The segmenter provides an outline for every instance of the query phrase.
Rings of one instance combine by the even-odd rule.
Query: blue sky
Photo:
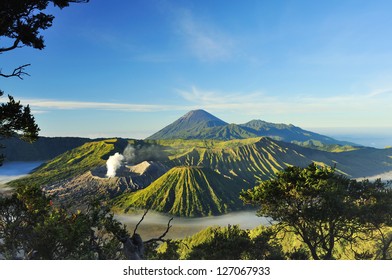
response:
[[[269,1],[265,0],[229,1],[110,0],[93,0],[87,4],[76,4],[63,10],[51,8],[56,17],[53,27],[43,32],[47,48],[41,51],[23,48],[1,55],[0,64],[4,72],[26,63],[33,64],[27,69],[31,76],[24,79],[0,79],[0,86],[5,92],[31,106],[43,135],[49,136],[126,137],[143,139],[191,110],[202,108],[228,122],[243,123],[255,118],[277,123],[291,123],[300,127],[323,131],[330,128],[362,130],[366,128],[392,131],[392,1]]]

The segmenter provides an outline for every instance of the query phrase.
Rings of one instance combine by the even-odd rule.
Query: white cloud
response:
[[[391,95],[392,93],[392,89],[383,89],[379,90],[376,90],[370,93],[369,96],[370,97],[374,97],[383,95],[383,96],[387,95]]]
[[[355,94],[344,94],[328,97],[314,95],[310,96],[274,96],[261,92],[227,93],[219,91],[204,90],[194,86],[187,90],[176,90],[183,101],[176,105],[166,104],[144,104],[97,102],[70,101],[43,99],[21,99],[21,103],[30,105],[34,114],[48,114],[56,110],[96,110],[138,112],[186,111],[199,108],[225,116],[229,122],[237,122],[258,118],[273,122],[293,123],[300,126],[317,127],[390,127],[390,120],[392,116],[391,106],[392,102],[392,91],[386,88],[382,90],[374,90],[369,93]],[[4,102],[7,98],[1,97],[0,102]]]
[[[204,109],[251,117],[262,118],[267,118],[272,121],[281,121],[287,123],[291,122],[309,126],[359,126],[363,125],[372,126],[390,126],[389,120],[392,119],[390,104],[392,104],[392,95],[387,91],[377,94],[344,94],[337,96],[328,97],[308,96],[273,96],[262,93],[240,93],[230,94],[213,91],[206,91],[193,87],[189,90],[179,90],[178,93],[186,100]]]
[[[258,92],[245,94],[237,93],[233,93],[227,94],[219,92],[214,91],[210,91],[200,90],[196,87],[192,86],[190,91],[182,90],[176,90],[185,100],[202,105],[219,104],[223,102],[226,104],[232,103],[236,103],[253,102],[253,101],[263,97],[263,95]]]
[[[216,26],[214,24],[203,21],[199,18],[196,19],[190,10],[177,10],[175,14],[176,18],[175,23],[177,31],[181,34],[187,46],[197,58],[203,61],[221,61],[229,59],[232,57],[235,43],[233,39],[229,35],[225,33]]]
[[[21,102],[23,104],[29,104],[33,111],[37,113],[43,113],[52,110],[81,110],[85,109],[96,110],[110,110],[123,111],[142,112],[165,111],[170,110],[174,110],[179,109],[175,106],[167,105],[143,104],[117,103],[103,102],[93,102],[73,101],[69,101],[46,99],[23,99],[22,97]],[[0,102],[6,101],[3,97]]]

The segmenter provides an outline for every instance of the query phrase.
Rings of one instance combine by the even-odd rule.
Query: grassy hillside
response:
[[[192,217],[199,216],[218,215],[243,208],[243,204],[239,199],[239,193],[242,187],[236,180],[229,179],[207,168],[201,168],[189,166],[185,167],[174,167],[146,188],[137,192],[125,194],[114,200],[114,210],[126,212],[134,208],[150,208],[154,210],[167,213],[178,216],[185,216]]]
[[[52,183],[79,175],[97,166],[104,165],[108,157],[116,152],[122,152],[129,142],[135,147],[135,164],[145,160],[159,161],[170,167],[181,166],[196,166],[209,168],[227,177],[239,179],[246,184],[252,186],[263,180],[270,178],[278,171],[292,165],[305,166],[313,162],[323,165],[336,166],[337,170],[351,177],[358,177],[371,176],[392,170],[392,149],[358,148],[342,152],[326,152],[261,137],[260,138],[237,139],[228,141],[207,139],[207,140],[134,140],[112,139],[86,143],[79,147],[58,156],[41,167],[29,177],[15,181],[11,185],[27,183],[40,184],[40,185]]]
[[[273,140],[269,138],[253,138],[241,140],[221,141],[206,140],[202,141],[190,140],[194,147],[186,146],[187,141],[182,141],[183,145],[180,148],[181,153],[172,154],[170,158],[172,163],[176,166],[180,165],[201,166],[210,168],[225,176],[236,177],[252,185],[263,180],[270,178],[278,171],[290,166],[299,166],[304,167],[313,162],[322,165],[336,166],[338,171],[350,177],[356,178],[375,175],[392,170],[392,149],[358,148],[346,151],[336,152],[330,152],[317,150],[299,146],[297,145]],[[170,141],[161,141],[160,145],[170,145]]]
[[[239,125],[235,124],[229,124],[203,110],[194,110],[189,112],[175,121],[149,137],[145,140],[174,139],[182,139],[186,140],[193,139],[208,139],[223,140],[242,139],[258,137],[269,137],[273,139],[290,143],[296,142],[300,144],[304,142],[311,141],[320,142],[325,145],[356,145],[352,143],[337,140],[330,137],[302,129],[293,125],[277,124],[267,122],[260,120],[253,120],[244,124]],[[322,145],[312,145],[311,148],[319,149]],[[303,145],[307,145],[305,142]]]
[[[361,147],[349,145],[328,144],[326,144],[317,140],[308,140],[303,142],[299,141],[292,141],[292,143],[303,147],[324,151],[337,153],[342,152],[351,151],[360,149],[365,147]]]
[[[249,254],[258,249],[268,247],[264,244],[254,244],[249,248],[244,247],[239,248],[238,243],[247,238],[251,240],[263,239],[263,234],[270,229],[274,229],[275,226],[268,227],[264,226],[259,226],[250,230],[237,229],[237,235],[231,234],[227,234],[231,231],[228,227],[214,227],[208,227],[193,235],[182,239],[173,240],[168,243],[164,243],[157,249],[158,255],[162,256],[162,259],[191,259],[198,251],[202,250],[204,254],[197,254],[197,256],[203,255],[209,258],[213,257],[216,253],[210,248],[213,246],[218,250],[232,249],[227,251],[227,259],[248,259]],[[373,238],[368,238],[359,239],[352,247],[344,241],[337,242],[333,255],[337,260],[374,259],[381,259],[380,243],[376,241],[380,238],[379,232],[374,232]],[[298,239],[293,233],[285,233],[281,232],[268,241],[268,246],[272,246],[281,251],[284,259],[296,259],[295,255],[299,256],[298,252],[302,252],[303,258],[305,253],[310,260],[310,254],[305,244]],[[244,250],[248,252],[248,254],[243,254],[238,258],[234,258],[233,255],[236,248]],[[217,238],[218,235],[223,236],[227,236],[227,239]],[[390,257],[392,253],[392,247],[387,252]],[[388,234],[391,234],[392,228],[389,227]],[[236,227],[231,226],[232,229]]]
[[[349,142],[344,141],[340,141],[330,137],[316,133],[302,129],[291,124],[288,125],[284,124],[276,124],[267,122],[260,120],[253,120],[249,122],[239,126],[258,136],[270,137],[276,140],[293,143],[296,142],[316,141],[324,144],[331,145],[356,145]]]
[[[297,166],[304,167],[312,163],[321,165],[336,166],[337,171],[350,177],[359,178],[378,175],[392,170],[392,149],[359,148],[343,152],[329,152],[311,149],[292,144],[261,137],[238,140],[223,141],[219,140],[135,140],[113,139],[86,143],[49,161],[29,176],[9,183],[10,186],[34,185],[60,188],[77,177],[99,166],[105,165],[107,158],[117,152],[123,152],[124,148],[129,144],[133,145],[135,158],[132,164],[136,164],[146,160],[159,162],[170,168],[177,167],[192,167],[187,172],[183,170],[168,174],[167,182],[157,181],[151,185],[158,189],[162,185],[170,183],[167,188],[175,183],[177,187],[176,193],[184,183],[177,182],[182,175],[182,180],[191,180],[185,186],[190,188],[189,193],[195,192],[195,203],[201,203],[201,198],[206,192],[198,192],[199,185],[211,185],[216,195],[224,197],[228,195],[215,190],[213,186],[232,186],[234,181],[241,188],[252,187],[273,176],[279,171],[289,166]],[[230,208],[232,204],[225,201],[213,207],[210,200],[207,207],[203,205],[197,210],[192,210],[192,207],[184,206],[180,207],[181,203],[187,206],[186,197],[184,202],[176,202],[173,208],[156,204],[157,210],[167,212],[171,211],[177,215],[203,215],[224,213],[237,207]],[[146,195],[135,207],[145,208],[142,202],[152,201],[153,197],[149,192],[140,192]],[[88,184],[76,180],[80,188]],[[80,196],[74,194],[75,201]],[[129,203],[121,208],[126,209]]]
[[[177,156],[173,156],[171,160],[176,165],[202,166],[210,168],[223,175],[233,178],[238,178],[247,183],[253,186],[257,182],[271,177],[279,170],[281,170],[294,163],[301,166],[305,166],[312,161],[292,150],[280,146],[279,143],[267,138],[254,138],[241,141],[235,140],[224,142],[216,142],[215,145],[208,147],[200,147],[194,148],[186,153]]]
[[[29,176],[21,179],[10,182],[10,186],[20,186],[29,184],[42,186],[47,184],[56,182],[74,177],[101,165],[104,165],[109,156],[117,152],[122,152],[128,142],[122,139],[109,139],[104,141],[90,142],[86,143],[79,147],[62,154],[44,164]]]

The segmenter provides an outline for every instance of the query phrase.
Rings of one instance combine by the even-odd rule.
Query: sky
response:
[[[47,47],[42,51],[25,47],[0,55],[0,65],[3,72],[9,72],[19,65],[32,63],[27,69],[30,75],[23,79],[0,79],[0,88],[25,104],[30,104],[43,136],[68,136],[145,138],[174,121],[191,109],[204,109],[227,122],[241,124],[256,118],[270,122],[292,124],[318,132],[368,132],[383,131],[392,134],[392,1],[386,0],[365,1],[359,0],[320,1],[218,0],[132,0],[92,0],[87,4],[74,4],[62,10],[52,7],[47,11],[55,15],[54,26],[42,32]],[[0,46],[6,42],[0,38]]]

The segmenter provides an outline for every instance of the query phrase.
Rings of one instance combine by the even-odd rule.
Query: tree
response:
[[[238,225],[229,225],[226,227],[213,227],[207,228],[192,236],[184,239],[168,240],[162,244],[152,252],[153,258],[162,260],[187,259],[194,259],[198,260],[205,259],[217,260],[264,259],[283,259],[284,257],[281,246],[272,238],[273,232],[267,228],[255,234],[248,230],[241,229]]]
[[[144,259],[145,245],[159,241],[163,242],[165,236],[171,227],[170,223],[172,219],[169,220],[166,231],[160,237],[143,241],[137,231],[138,227],[147,213],[147,210],[131,235],[125,226],[115,219],[108,206],[96,201],[92,201],[85,212],[78,211],[72,212],[62,207],[56,207],[39,187],[21,187],[10,197],[0,197],[0,259],[46,259],[50,260],[81,259]]]
[[[333,251],[337,242],[344,241],[351,243],[355,241],[359,233],[365,231],[365,225],[371,223],[375,216],[364,216],[375,196],[385,193],[386,185],[375,186],[376,183],[356,181],[335,173],[333,168],[319,167],[313,163],[306,168],[291,167],[278,173],[275,178],[264,182],[260,185],[247,191],[242,191],[241,198],[245,202],[261,206],[258,215],[271,217],[278,225],[279,230],[296,234],[307,246],[313,259],[333,259]]]
[[[7,259],[111,259],[125,258],[121,251],[123,245],[116,235],[122,235],[126,229],[115,220],[106,207],[94,202],[85,213],[80,212],[70,213],[64,208],[55,207],[49,198],[37,187],[25,187],[19,189],[10,197],[0,197],[0,257]]]
[[[71,3],[85,3],[90,0],[51,0],[47,1],[41,0],[2,0],[0,3],[0,55],[18,48],[26,46],[41,50],[45,47],[44,40],[40,32],[52,26],[54,16],[49,14],[44,13],[49,4],[53,4],[61,9],[68,6]],[[0,104],[0,139],[7,137],[17,136],[21,133],[21,139],[29,141],[35,141],[38,137],[39,129],[31,113],[29,106],[23,106],[9,95],[9,102]],[[0,77],[8,78],[13,77],[17,77],[21,79],[28,74],[24,69],[31,64],[25,64],[15,68],[14,70],[8,73],[3,73],[0,66]],[[0,155],[0,167],[4,158]],[[0,98],[4,93],[0,89]]]
[[[12,96],[8,96],[9,100],[7,103],[0,103],[0,140],[3,138],[7,138],[15,136],[19,137],[23,140],[31,142],[36,140],[38,137],[39,128],[35,121],[35,120],[28,105],[26,106],[21,105],[19,101],[17,103]],[[3,157],[4,156],[0,156],[0,166],[2,165]],[[0,98],[4,93],[0,90]],[[0,149],[4,146],[0,145]]]
[[[90,1],[88,0],[17,0],[2,0],[0,3],[0,39],[6,38],[5,43],[0,44],[0,54],[25,46],[32,47],[41,50],[45,47],[43,37],[40,32],[52,26],[54,16],[49,14],[44,13],[50,3],[51,3],[60,8],[68,7],[70,3],[85,3]],[[23,80],[23,75],[26,75],[25,68],[31,64],[25,64],[14,69],[10,74],[3,74],[0,68],[0,76],[5,77],[17,77]]]
[[[389,186],[392,182],[384,183],[378,178],[376,181],[372,182],[365,180],[360,183],[358,187],[362,189],[363,194],[362,199],[357,202],[361,208],[360,218],[362,223],[364,224],[370,237],[376,241],[378,251],[376,256],[372,256],[373,258],[388,259],[392,259],[392,254],[391,250],[392,240],[392,190]]]

